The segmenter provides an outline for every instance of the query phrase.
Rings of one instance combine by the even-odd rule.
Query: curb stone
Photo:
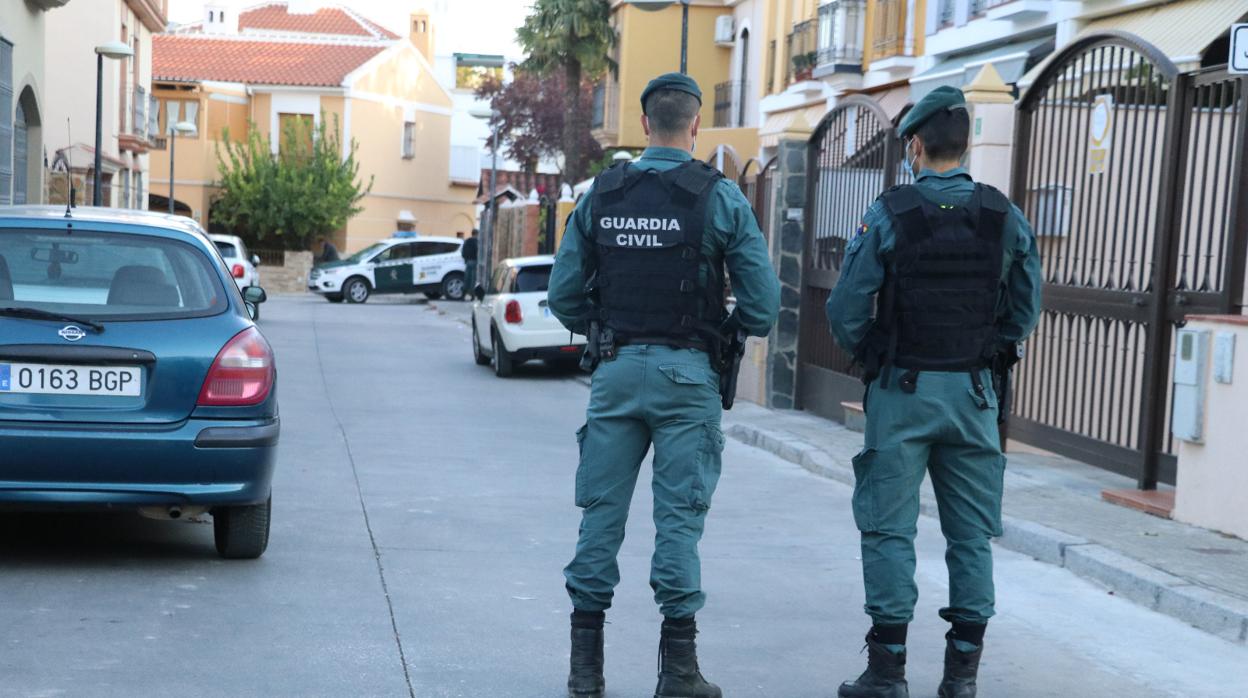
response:
[[[1066,569],[1138,604],[1230,641],[1242,644],[1248,643],[1248,602],[1199,586],[1105,547],[1041,524],[1009,516],[1003,516],[1003,535],[993,541],[1002,547]],[[787,432],[737,423],[724,430],[727,436],[796,464],[815,474],[850,486],[854,484],[852,465]],[[924,516],[937,516],[934,498],[925,492],[921,495],[920,510]]]

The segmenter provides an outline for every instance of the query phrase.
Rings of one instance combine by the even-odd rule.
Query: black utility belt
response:
[[[974,389],[979,395],[985,391],[980,375],[981,371],[990,369],[990,365],[978,363],[969,366],[930,368],[911,368],[893,364],[886,364],[881,371],[879,378],[881,388],[888,389],[894,373],[898,374],[897,380],[899,389],[905,393],[914,393],[917,387],[917,383],[920,373],[927,372],[954,373],[967,373],[970,378]]]
[[[644,336],[624,337],[616,336],[615,341],[615,346],[642,345],[660,345],[678,349],[693,349],[707,353],[711,353],[707,342],[701,339],[654,336],[648,337]]]

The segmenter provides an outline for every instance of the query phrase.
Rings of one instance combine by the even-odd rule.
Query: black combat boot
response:
[[[692,617],[685,619],[666,618],[662,624],[658,666],[659,670],[655,698],[722,698],[722,692],[717,686],[706,681],[700,672],[696,654],[696,621]]]
[[[568,681],[568,698],[602,698],[605,690],[605,682],[603,674],[604,658],[603,654],[604,634],[603,628],[605,617],[605,612],[587,612],[578,610],[573,612],[571,618],[571,637],[570,670]]]
[[[947,643],[944,662],[944,675],[938,690],[938,698],[975,698],[977,691],[977,674],[982,652],[982,640],[985,626],[956,623],[946,636]],[[968,652],[959,651],[954,640],[962,640],[976,646],[975,650]]]
[[[843,683],[838,690],[838,698],[909,698],[908,685],[905,679],[906,653],[894,653],[885,647],[886,644],[905,645],[907,625],[900,626],[874,626],[866,638],[868,657],[868,667],[856,680]]]

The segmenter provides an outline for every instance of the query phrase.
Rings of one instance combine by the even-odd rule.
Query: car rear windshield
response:
[[[213,241],[222,257],[227,258],[233,258],[238,256],[237,247],[231,243],[219,241]]]
[[[519,268],[516,278],[514,292],[518,293],[539,292],[547,292],[552,266],[548,265],[540,266],[527,266]]]
[[[0,307],[28,308],[96,320],[140,320],[206,316],[224,311],[228,305],[223,286],[208,256],[190,244],[146,235],[79,230],[61,231],[0,228]]]

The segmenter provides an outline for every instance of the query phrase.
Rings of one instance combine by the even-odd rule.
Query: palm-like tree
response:
[[[539,74],[562,70],[565,80],[565,127],[562,139],[565,164],[563,175],[567,181],[577,182],[585,175],[587,167],[582,149],[581,133],[589,128],[588,118],[581,96],[584,80],[598,77],[615,66],[609,54],[616,42],[616,34],[610,22],[610,4],[608,0],[535,0],[531,12],[518,32],[518,39],[528,56],[524,64],[525,68]]]

